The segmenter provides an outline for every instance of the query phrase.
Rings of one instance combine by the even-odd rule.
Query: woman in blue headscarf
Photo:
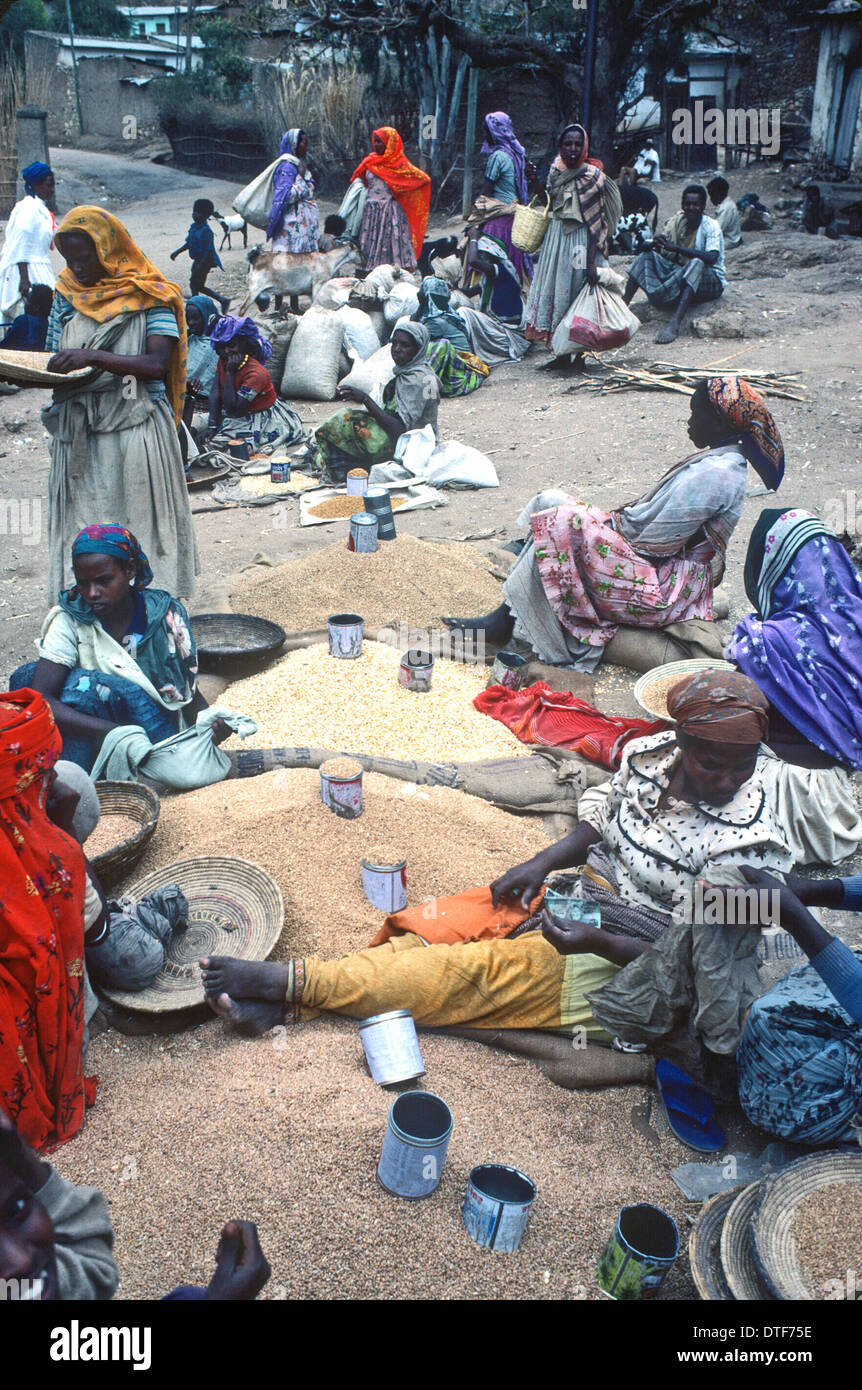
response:
[[[85,526],[72,543],[71,556],[75,586],[59,592],[56,605],[47,613],[37,645],[39,659],[18,668],[10,678],[9,689],[31,688],[43,695],[50,705],[63,739],[63,756],[89,771],[109,730],[122,725],[139,725],[154,744],[188,726],[207,703],[197,691],[197,655],[188,615],[182,603],[168,593],[151,587],[153,577],[148,558],[133,533],[116,523]]]
[[[26,195],[14,206],[7,225],[3,252],[0,258],[0,320],[9,322],[24,311],[24,301],[34,285],[41,284],[54,288],[56,279],[49,259],[56,224],[52,207],[55,189],[54,175],[49,166],[41,162],[34,162],[22,171]]]
[[[306,164],[307,148],[307,137],[304,131],[294,128],[286,132],[281,143],[280,153],[282,158],[273,178],[273,198],[266,239],[274,250],[300,253],[318,251],[319,216],[317,203],[314,198],[315,182]]]

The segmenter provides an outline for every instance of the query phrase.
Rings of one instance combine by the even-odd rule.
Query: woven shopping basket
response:
[[[526,253],[533,254],[540,248],[546,234],[551,216],[550,205],[550,197],[546,194],[547,202],[544,208],[534,207],[535,198],[527,205],[518,205],[514,211],[511,239],[514,246]]]

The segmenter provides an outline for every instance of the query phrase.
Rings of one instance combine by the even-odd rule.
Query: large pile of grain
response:
[[[404,621],[416,625],[439,623],[443,615],[468,616],[492,611],[501,601],[500,582],[489,573],[487,559],[478,549],[465,544],[436,544],[403,534],[372,553],[349,552],[344,539],[300,559],[289,561],[273,569],[240,576],[230,597],[235,611],[250,613],[279,623],[289,631],[311,630],[324,626],[329,615],[343,611],[360,611],[369,627]]]
[[[252,1041],[237,1038],[217,1020],[172,1038],[127,1038],[110,1031],[92,1043],[86,1070],[100,1074],[99,1095],[80,1136],[53,1156],[62,1176],[101,1187],[110,1204],[123,1299],[157,1299],[179,1282],[206,1283],[212,1274],[219,1228],[227,1218],[255,1220],[273,1273],[263,1299],[599,1299],[594,1267],[622,1204],[648,1200],[669,1211],[684,1231],[686,1204],[669,1176],[670,1167],[691,1157],[674,1139],[632,1125],[632,1108],[644,1109],[644,1088],[571,1093],[553,1086],[532,1064],[466,1041],[421,1034],[427,1088],[441,1095],[453,1111],[454,1129],[440,1187],[428,1201],[411,1203],[389,1195],[375,1181],[375,1169],[392,1097],[368,1077],[355,1022],[325,1018]],[[223,784],[163,801],[162,818],[138,875],[184,854],[228,850],[255,859],[279,880],[289,915],[284,940],[295,950],[344,951],[365,943],[382,918],[362,899],[359,864],[364,849],[383,843],[406,854],[410,903],[489,879],[542,846],[540,829],[477,800],[444,789],[416,790],[367,774],[365,814],[355,822],[338,820],[319,803],[316,771],[294,771]],[[497,1255],[474,1245],[464,1231],[459,1210],[469,1169],[484,1160],[516,1164],[533,1178],[539,1190],[523,1246],[515,1255]],[[661,1297],[693,1298],[684,1249]]]
[[[265,671],[230,685],[221,698],[225,707],[253,717],[259,725],[258,732],[243,741],[246,747],[316,746],[338,751],[374,754],[394,758],[449,762],[530,755],[531,751],[505,725],[474,709],[473,698],[487,685],[487,667],[437,659],[429,692],[408,691],[397,680],[401,652],[378,642],[364,642],[361,655],[355,659],[332,658],[325,643],[292,652]]]
[[[500,873],[546,846],[548,840],[539,822],[510,815],[484,801],[446,788],[426,788],[365,772],[362,816],[353,821],[336,816],[321,802],[318,770],[279,770],[254,778],[231,780],[180,796],[163,798],[159,825],[144,857],[134,871],[135,879],[158,867],[188,856],[227,853],[256,862],[278,880],[285,902],[285,930],[275,955],[286,960],[293,954],[316,953],[329,957],[366,946],[382,924],[383,915],[365,900],[361,880],[361,859],[383,843],[407,859],[408,904],[493,881]]]

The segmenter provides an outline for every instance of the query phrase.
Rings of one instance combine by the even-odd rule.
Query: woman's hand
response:
[[[47,365],[48,372],[65,373],[94,365],[92,350],[84,349],[67,349],[57,352],[52,356]]]
[[[217,1301],[253,1301],[270,1278],[271,1268],[260,1246],[257,1229],[254,1223],[242,1221],[229,1221],[223,1227],[216,1257],[216,1271],[206,1291],[205,1299]]]
[[[350,386],[339,386],[336,391],[337,399],[345,401],[351,401],[367,407],[370,399],[368,393],[362,391]]]
[[[527,911],[533,900],[538,894],[546,878],[546,870],[538,855],[536,858],[514,867],[490,885],[493,907],[498,907],[503,899],[519,898],[522,907]]]
[[[592,937],[596,929],[583,921],[562,919],[543,908],[541,919],[542,936],[562,955],[585,953],[593,950]]]
[[[195,378],[187,379],[187,391],[194,395],[199,396],[204,394],[202,385],[199,379]]]

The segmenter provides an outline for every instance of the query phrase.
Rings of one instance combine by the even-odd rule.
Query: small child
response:
[[[25,312],[13,320],[0,346],[11,349],[21,349],[44,350],[47,335],[48,321],[52,304],[54,290],[43,283],[32,286],[25,300]]]
[[[318,244],[319,251],[326,252],[343,245],[352,245],[351,239],[345,236],[347,225],[345,219],[337,214],[331,214],[325,219],[323,234],[319,237]]]
[[[207,199],[199,199],[194,202],[192,213],[193,220],[183,245],[171,254],[172,261],[187,250],[192,259],[190,286],[192,295],[206,294],[219,301],[223,314],[231,302],[206,285],[207,275],[212,268],[224,269],[215,248],[213,232],[208,225],[208,219],[216,215],[213,203]]]

